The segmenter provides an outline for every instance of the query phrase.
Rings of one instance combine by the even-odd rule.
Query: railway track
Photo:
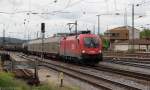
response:
[[[104,61],[107,62],[117,64],[129,66],[137,67],[141,68],[150,69],[150,61],[145,61],[131,60],[108,60]]]
[[[131,71],[127,70],[123,70],[109,67],[107,67],[103,65],[98,65],[97,67],[93,67],[94,69],[102,71],[109,72],[121,75],[131,77],[138,79],[149,81],[150,81],[150,77],[149,79],[150,75],[136,72]]]
[[[128,59],[132,60],[145,61],[149,61],[150,63],[150,57],[133,57],[129,56],[131,57],[127,56],[104,56],[104,60],[130,60]]]
[[[150,59],[148,60],[139,60],[127,58],[127,59],[113,58],[115,59],[111,59],[103,60],[107,62],[107,61],[114,62],[121,61],[133,63],[137,63],[146,64],[150,64]]]
[[[133,53],[129,52],[110,52],[104,51],[104,56],[115,56],[128,57],[132,57],[145,58],[150,58],[150,52],[137,52]]]
[[[132,61],[136,60],[140,62],[146,62],[150,63],[150,52],[137,52],[133,53],[125,52],[104,52],[104,60],[127,60],[125,61],[129,60],[133,60]]]
[[[26,69],[16,69],[14,72],[14,73],[17,78],[21,78],[28,79],[32,78],[33,74],[33,73]]]
[[[49,62],[49,60],[45,60],[47,61],[39,61],[42,62],[42,66],[44,66],[55,70],[61,72],[63,72],[68,75],[79,79],[83,81],[85,81],[91,84],[104,89],[106,90],[110,90],[116,88],[114,89],[121,90],[141,90],[141,88],[135,87],[133,87],[129,85],[127,85],[117,82],[101,77],[94,75],[90,73],[86,73],[77,69],[73,68],[67,68],[69,67],[62,64],[54,64]],[[128,76],[136,78],[145,80],[150,80],[150,79],[149,79],[150,75],[141,74],[133,72],[126,71],[109,68],[104,67],[106,66],[98,66],[96,67],[92,68],[97,70],[106,72],[118,74],[126,76]],[[31,58],[31,57],[22,56],[23,57],[29,60],[31,60],[36,59],[36,60],[40,60],[41,59],[34,58],[32,57],[32,59]]]
[[[26,76],[31,78],[33,75],[33,73],[28,70],[24,69],[21,69],[21,70],[24,74]]]

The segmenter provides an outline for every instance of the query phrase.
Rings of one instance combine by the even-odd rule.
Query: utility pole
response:
[[[76,38],[77,36],[77,19],[75,22],[75,28]]]
[[[134,4],[132,4],[132,47],[131,47],[134,53]]]
[[[70,33],[71,33],[71,29],[72,29],[71,23],[68,23]]]
[[[36,36],[38,40],[38,32],[38,30],[36,34],[37,34]]]
[[[3,49],[5,45],[5,29],[3,29]]]
[[[100,15],[96,15],[98,18],[98,36],[100,33]]]
[[[125,7],[124,16],[124,27],[125,25],[127,29],[127,9]]]
[[[29,30],[28,31],[28,43],[30,41],[30,37]]]
[[[95,25],[93,25],[93,34],[95,34]]]
[[[2,47],[5,48],[5,32],[4,23],[3,25],[3,38]]]

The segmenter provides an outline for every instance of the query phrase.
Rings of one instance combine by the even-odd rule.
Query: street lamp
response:
[[[116,14],[110,13],[103,13],[105,14],[100,14],[96,15],[98,18],[97,17],[98,21],[97,19],[98,23],[98,36],[100,33],[100,16],[105,15],[120,15],[120,13],[114,13]]]
[[[132,47],[131,48],[134,53],[135,46],[134,48],[135,41],[134,38],[135,40],[135,36],[134,33],[135,35],[134,23],[135,17],[134,19],[135,11],[135,6],[136,5],[132,4]],[[141,5],[142,4],[136,4],[137,7]],[[139,16],[140,19],[142,16]]]
[[[133,52],[134,50],[134,4],[132,4],[132,47],[131,48]]]
[[[1,23],[3,26],[3,39],[2,44],[2,48],[4,48],[5,44],[5,24]]]

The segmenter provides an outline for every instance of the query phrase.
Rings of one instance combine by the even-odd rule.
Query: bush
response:
[[[37,87],[33,86],[30,86],[25,83],[25,82],[14,78],[14,75],[12,73],[0,72],[0,89],[1,90],[1,88],[4,88],[6,90],[80,90],[76,88],[64,87],[60,88],[59,86],[53,83],[49,83],[49,84],[46,83]]]
[[[20,80],[17,80],[15,79],[13,74],[12,73],[0,72],[0,87],[3,88],[8,88],[8,89],[9,90],[9,88],[14,88],[17,90],[29,90],[29,86],[24,82]]]

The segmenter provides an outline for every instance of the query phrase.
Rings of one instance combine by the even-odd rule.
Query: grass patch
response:
[[[65,86],[63,87],[62,88],[57,85],[53,83],[46,83],[42,85],[35,87],[37,86],[30,86],[25,83],[25,82],[14,78],[14,75],[12,73],[0,72],[0,90],[2,89],[7,90],[80,90],[78,88],[70,87]]]

